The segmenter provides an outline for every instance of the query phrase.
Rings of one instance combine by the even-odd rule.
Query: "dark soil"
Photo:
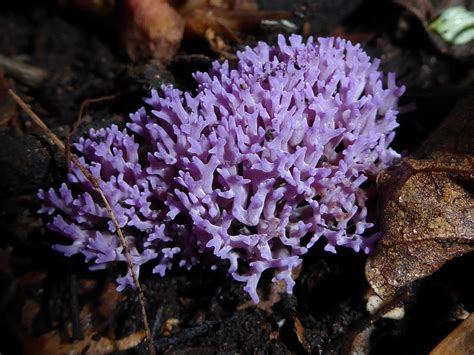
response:
[[[54,330],[58,331],[63,342],[80,339],[93,330],[96,341],[103,337],[121,339],[142,330],[138,299],[131,290],[123,297],[115,295],[112,310],[104,301],[117,274],[124,270],[89,271],[81,257],[66,258],[50,249],[59,237],[45,230],[45,222],[35,213],[39,206],[34,193],[40,188],[58,185],[66,173],[64,157],[57,153],[26,115],[17,111],[14,120],[0,126],[0,340],[0,354],[35,353],[35,339]],[[274,354],[301,353],[345,353],[355,330],[368,319],[363,296],[368,287],[364,274],[365,257],[344,249],[334,255],[323,252],[321,245],[316,245],[306,258],[293,296],[284,294],[268,311],[245,305],[249,300],[241,285],[233,281],[223,268],[213,272],[197,268],[190,272],[175,270],[162,279],[144,270],[141,280],[145,289],[147,308],[156,347],[160,353],[187,354],[269,353]],[[48,72],[48,78],[38,87],[5,73],[0,78],[26,98],[33,108],[60,137],[64,138],[77,118],[80,106],[85,99],[116,95],[115,99],[89,104],[86,121],[77,133],[76,138],[92,127],[103,127],[113,123],[123,124],[129,113],[137,109],[150,87],[171,82],[184,89],[193,88],[190,74],[196,70],[205,70],[217,56],[203,43],[198,44],[185,41],[176,58],[166,67],[156,61],[130,62],[119,48],[113,25],[108,22],[103,30],[101,21],[74,10],[57,7],[53,1],[42,7],[18,0],[2,2],[0,14],[0,54],[12,58],[19,58]],[[403,104],[416,104],[417,110],[401,115],[395,148],[406,153],[413,151],[437,125],[461,97],[473,92],[473,82],[464,81],[472,74],[472,63],[459,61],[437,51],[416,19],[405,10],[387,1],[361,0],[348,2],[343,0],[298,1],[258,0],[262,9],[287,9],[303,14],[294,23],[310,22],[312,33],[319,35],[341,34],[364,41],[363,47],[372,55],[380,57],[384,71],[396,71],[398,79],[408,87]],[[471,289],[474,255],[470,254],[449,263],[433,275],[414,284],[407,299],[405,319],[399,321],[384,319],[378,322],[371,338],[371,354],[426,354],[460,323],[458,315],[462,308],[469,312],[474,311],[474,294]],[[263,39],[274,39],[281,27],[263,27],[237,47]],[[132,354],[147,353],[143,342],[125,352]],[[0,86],[0,111],[4,109],[6,91]],[[176,320],[174,327],[167,332],[166,326]],[[78,353],[87,351],[88,347],[76,349]]]

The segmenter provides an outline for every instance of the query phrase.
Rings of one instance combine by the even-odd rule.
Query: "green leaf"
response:
[[[474,12],[468,10],[462,6],[454,6],[456,7],[451,7],[442,12],[429,26],[429,28],[443,38],[446,42],[457,45],[462,45],[474,40]]]

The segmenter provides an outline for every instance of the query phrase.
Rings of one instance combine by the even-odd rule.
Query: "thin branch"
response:
[[[155,350],[146,314],[145,299],[144,294],[133,266],[131,255],[123,233],[119,225],[118,221],[106,196],[100,187],[100,181],[90,173],[90,171],[81,164],[77,156],[71,153],[71,160],[91,183],[99,195],[116,229],[118,237],[124,253],[128,267],[132,275],[133,280],[138,293],[144,327],[150,353],[154,355],[155,354]],[[10,89],[9,93],[18,104],[45,133],[51,141],[54,144],[64,153],[66,153],[66,148],[64,144],[46,125],[17,94]]]
[[[33,111],[13,90],[9,89],[8,92],[16,102],[27,114],[45,133],[52,143],[58,147],[62,152],[65,152],[65,146],[63,143],[46,125]]]
[[[91,103],[101,102],[102,101],[115,99],[117,95],[110,95],[108,96],[96,98],[87,99],[83,101],[80,107],[79,113],[77,118],[70,130],[69,134],[66,137],[66,153],[67,169],[70,174],[71,152],[71,140],[73,136],[81,125],[83,116],[84,116],[84,112],[87,106]]]
[[[94,103],[102,102],[103,101],[116,99],[117,95],[107,95],[109,96],[104,96],[102,97],[85,99],[82,103],[80,107],[79,113],[75,123],[74,123],[72,128],[70,132],[71,135],[74,135],[81,123],[82,117],[83,119],[85,109],[87,108],[89,104]]]

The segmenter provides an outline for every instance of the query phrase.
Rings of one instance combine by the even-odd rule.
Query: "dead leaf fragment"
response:
[[[348,353],[352,355],[366,355],[370,354],[370,350],[371,346],[370,338],[372,334],[375,329],[375,325],[371,325],[355,336],[350,346]]]
[[[44,355],[49,354],[81,354],[85,353],[94,354],[101,354],[114,353],[118,351],[124,351],[133,348],[142,342],[145,337],[145,331],[139,331],[121,339],[115,340],[105,337],[98,336],[97,334],[87,334],[83,340],[78,340],[71,342],[65,342],[63,338],[58,330],[54,330],[35,338],[31,341],[26,343],[25,350],[26,354]]]
[[[290,344],[291,350],[297,353],[304,353],[311,354],[311,344],[307,341],[304,333],[305,329],[298,317],[293,316],[284,320],[284,322],[280,328],[280,337],[285,343]]]
[[[366,266],[366,276],[374,291],[382,298],[386,298],[413,281],[428,275],[440,268],[448,260],[474,250],[474,200],[469,192],[452,177],[469,180],[474,172],[473,157],[462,155],[448,155],[432,159],[422,160],[406,159],[398,166],[383,173],[378,180],[378,190],[383,192],[382,201],[382,215],[381,226],[384,236],[379,243],[375,252],[368,260]]]
[[[474,96],[470,96],[461,100],[454,108],[449,115],[431,135],[425,140],[420,148],[415,153],[412,157],[419,158],[428,158],[437,152],[472,155],[474,152],[474,141],[473,137],[474,133]]]
[[[293,17],[290,11],[259,11],[257,3],[253,0],[188,0],[176,7],[177,11],[182,15],[185,20],[185,36],[189,38],[201,38],[206,40],[209,44],[211,49],[216,52],[228,57],[230,48],[229,42],[241,42],[240,34],[244,33],[248,33],[255,29],[259,25],[262,20],[271,19],[276,20]]]
[[[147,58],[159,59],[166,63],[175,55],[181,43],[182,37],[203,39],[209,43],[210,49],[226,58],[236,58],[230,51],[230,44],[240,42],[243,34],[252,33],[265,20],[287,20],[295,15],[289,11],[260,11],[256,0],[184,0],[180,1],[162,0],[56,0],[60,5],[78,10],[88,14],[102,17],[104,20],[108,18],[115,22],[115,14],[120,12],[122,21],[119,30],[121,34],[122,44],[131,60]]]
[[[401,163],[378,176],[377,185],[380,194],[378,213],[383,236],[373,255],[368,258],[365,271],[367,279],[374,290],[382,299],[388,299],[401,289],[416,280],[431,274],[451,259],[474,250],[474,198],[472,193],[474,186],[474,123],[472,115],[474,104],[474,96],[461,100],[435,132],[428,137],[412,158],[404,158]]]
[[[167,337],[171,336],[171,334],[174,328],[178,326],[180,322],[178,319],[174,318],[170,318],[166,320],[161,330],[161,332],[162,336]]]
[[[70,321],[55,329],[37,335],[34,329],[35,323],[45,310],[38,299],[47,280],[45,273],[38,271],[25,274],[18,283],[19,294],[26,294],[25,289],[35,290],[36,294],[22,301],[21,312],[13,330],[25,349],[25,354],[79,354],[84,353],[103,354],[126,350],[135,347],[145,339],[145,331],[140,330],[120,339],[115,338],[114,330],[110,329],[111,321],[115,316],[120,303],[125,300],[125,296],[117,291],[113,282],[109,282],[100,289],[100,294],[96,294],[97,289],[91,286],[96,284],[87,279],[79,279],[77,292],[82,300],[86,299],[93,300],[82,305],[78,320],[81,338],[76,338],[74,332],[74,322]],[[90,295],[98,295],[92,299]]]
[[[127,0],[123,2],[123,14],[122,41],[125,49],[129,57],[133,60],[150,57],[157,58],[165,62],[169,61],[175,54],[180,46],[184,30],[184,19],[170,5],[167,0]]]
[[[304,328],[301,322],[298,317],[293,317],[294,325],[294,331],[296,335],[299,342],[304,349],[309,352],[311,351],[311,347],[309,343],[307,341],[304,334]]]
[[[456,328],[439,344],[430,352],[430,355],[469,355],[474,354],[474,313],[470,313],[472,314],[466,319]]]

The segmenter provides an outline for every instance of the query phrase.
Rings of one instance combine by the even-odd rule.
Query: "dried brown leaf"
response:
[[[383,298],[393,294],[400,288],[415,280],[428,275],[438,269],[447,261],[455,257],[474,250],[474,201],[470,193],[453,179],[454,174],[460,179],[474,173],[472,158],[467,156],[450,156],[450,164],[443,164],[442,159],[421,161],[406,159],[397,167],[383,173],[379,178],[378,187],[385,195],[383,207],[382,228],[384,235],[375,252],[368,260],[366,270],[367,279],[377,293]]]
[[[298,341],[305,351],[306,350],[309,354],[311,351],[311,347],[306,338],[304,334],[305,329],[304,328],[301,322],[298,317],[293,317],[294,325],[294,331],[298,340]]]
[[[461,100],[454,108],[449,115],[431,135],[424,141],[422,145],[413,156],[416,158],[427,158],[438,152],[457,154],[463,154],[472,155],[474,151],[474,121],[473,117],[474,109],[474,95]]]
[[[113,19],[113,15],[119,10],[122,16],[122,24],[120,28],[122,43],[129,57],[133,60],[152,57],[167,62],[175,55],[181,43],[183,36],[202,39],[208,42],[211,49],[225,58],[236,58],[230,52],[230,43],[240,42],[242,34],[251,32],[257,28],[262,20],[279,20],[293,17],[293,13],[289,11],[259,11],[257,1],[253,0],[185,0],[181,1],[161,0],[125,0],[121,2],[114,0],[57,0],[59,4],[87,13]]]
[[[284,323],[280,325],[279,332],[279,337],[284,343],[288,345],[291,351],[298,354],[311,354],[311,344],[307,340],[305,336],[305,329],[299,318],[295,316],[290,316],[284,320]],[[275,337],[275,335],[272,336]]]
[[[362,355],[366,355],[370,354],[370,350],[371,346],[370,338],[376,326],[370,325],[365,329],[361,332],[355,336],[350,346],[348,353],[351,354]]]
[[[74,338],[74,325],[70,322],[61,327],[37,336],[34,327],[37,318],[45,310],[34,296],[27,298],[24,302],[21,309],[20,321],[15,326],[17,335],[24,347],[26,354],[64,354],[99,353],[103,354],[126,350],[134,347],[143,341],[145,337],[145,331],[139,331],[121,339],[115,339],[113,330],[107,334],[108,329],[111,325],[110,320],[116,313],[120,303],[126,298],[117,291],[113,283],[109,282],[101,288],[101,292],[93,302],[85,303],[80,310],[80,327],[83,335],[80,339]],[[90,299],[90,295],[95,293],[95,290],[89,289],[90,280],[84,279],[79,282],[79,293],[87,295],[82,299]],[[18,293],[25,294],[25,284],[31,290],[31,282],[37,282],[39,287],[43,289],[45,280],[40,279],[29,282],[19,282],[21,289]]]
[[[373,255],[366,262],[366,276],[374,291],[383,299],[390,298],[399,290],[413,281],[431,274],[451,259],[474,250],[474,200],[472,192],[474,181],[474,160],[472,142],[473,130],[466,129],[457,136],[446,135],[446,131],[436,132],[430,137],[420,151],[422,159],[406,158],[398,165],[382,173],[378,178],[377,186],[380,193],[379,208],[380,224],[384,236],[379,243]],[[465,111],[474,104],[472,97],[455,110],[440,128],[442,130],[449,126],[473,127],[467,123],[467,116],[472,115]],[[464,142],[457,147],[465,154],[455,154],[457,145],[452,141]],[[446,153],[441,153],[438,149],[445,149]]]
[[[25,349],[26,354],[44,355],[49,354],[102,354],[115,353],[119,351],[124,351],[133,348],[142,342],[145,337],[145,331],[139,331],[123,338],[115,340],[107,337],[102,337],[97,334],[89,334],[85,336],[83,340],[77,340],[73,342],[65,342],[63,337],[58,330],[54,330],[33,339],[31,342],[23,342],[26,344]]]
[[[430,355],[467,355],[474,354],[474,313],[470,313],[472,314],[466,319],[456,328],[439,344],[430,352]]]
[[[229,42],[240,42],[240,34],[246,32],[248,33],[257,27],[262,19],[282,19],[292,17],[291,13],[287,11],[259,11],[256,1],[250,0],[186,0],[175,9],[182,15],[185,20],[185,36],[205,39],[209,44],[213,51],[229,56]]]
[[[179,325],[180,321],[178,319],[174,318],[168,318],[164,323],[161,330],[161,335],[167,337],[171,336],[172,333],[174,329],[175,328]]]

